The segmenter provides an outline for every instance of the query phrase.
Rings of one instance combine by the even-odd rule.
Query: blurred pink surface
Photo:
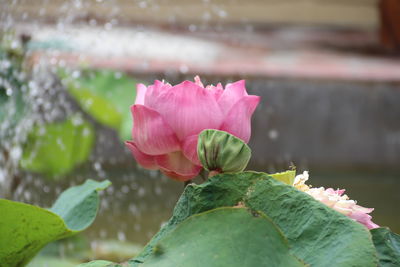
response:
[[[171,72],[214,75],[219,76],[232,75],[301,78],[314,79],[377,81],[400,81],[400,58],[384,55],[379,50],[377,33],[371,32],[318,29],[290,28],[283,28],[264,31],[227,31],[222,34],[218,34],[214,32],[188,32],[178,31],[172,32],[149,30],[152,34],[143,46],[143,55],[131,31],[121,28],[121,32],[109,38],[114,40],[120,36],[126,36],[120,43],[127,42],[126,46],[121,45],[118,53],[109,54],[101,52],[97,54],[89,49],[78,49],[70,51],[59,51],[52,53],[46,50],[35,50],[32,54],[32,59],[36,61],[50,57],[54,62],[62,60],[63,64],[79,66],[83,64],[98,68],[116,69],[136,73],[162,73]],[[124,46],[128,50],[131,43],[137,44],[137,50],[124,54]],[[174,39],[174,48],[168,47],[168,38]],[[187,54],[181,55],[179,47],[187,50]],[[107,34],[101,39],[107,42]],[[129,39],[128,33],[132,35],[132,43]],[[157,39],[162,38],[162,42]]]

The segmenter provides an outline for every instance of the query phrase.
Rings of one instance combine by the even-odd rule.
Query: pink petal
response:
[[[203,129],[218,129],[221,125],[223,119],[221,111],[213,95],[206,89],[201,87],[190,81],[184,81],[184,82],[166,90],[165,90],[149,103],[146,97],[146,106],[148,106],[159,112],[175,132],[179,140],[183,140],[188,136],[200,133]]]
[[[174,152],[167,154],[154,157],[156,162],[160,169],[162,170],[168,175],[172,178],[180,180],[189,180],[193,178],[199,174],[201,167],[194,164],[189,160],[179,151]]]
[[[369,229],[373,229],[381,227],[370,220],[364,225]]]
[[[228,132],[241,139],[247,143],[249,141],[251,134],[251,117],[260,100],[259,96],[248,95],[250,96],[245,96],[235,104],[235,106],[231,108],[220,129],[220,130]]]
[[[368,208],[357,205],[356,205],[352,208],[356,211],[364,213],[370,213],[375,210],[373,209],[375,208]]]
[[[336,192],[339,196],[342,196],[345,192],[347,190],[343,189],[337,189]]]
[[[161,170],[162,173],[172,179],[183,182],[193,179],[194,177],[190,175],[188,176],[183,176],[171,171],[169,171]]]
[[[221,97],[224,92],[223,88],[221,84],[222,83],[218,83],[218,85],[217,86],[209,85],[205,88],[213,95],[214,98],[217,102],[217,104],[220,97]]]
[[[204,86],[202,82],[201,81],[200,77],[197,75],[194,77],[195,84],[199,85],[199,86],[204,88]]]
[[[372,217],[369,215],[365,213],[358,211],[354,211],[349,217],[355,220],[364,225],[369,229],[377,228],[380,226],[372,222]]]
[[[218,98],[218,103],[222,110],[224,115],[226,115],[229,111],[235,104],[236,103],[245,96],[247,96],[247,94],[245,86],[245,80],[241,80],[231,84],[227,84],[225,89],[223,93],[219,99]]]
[[[325,191],[330,194],[336,194],[336,191],[332,188],[327,188]]]
[[[132,136],[137,148],[144,153],[151,155],[159,155],[169,153],[175,151],[180,150],[180,144],[175,134],[171,128],[163,119],[159,113],[143,105],[135,105],[131,107],[133,117],[134,125],[132,132]]]
[[[166,84],[163,82],[156,80],[155,80],[154,84],[147,87],[147,90],[145,96],[145,100],[146,106],[147,106],[151,107],[155,100],[161,95],[168,91],[168,90],[173,87],[169,84]]]
[[[140,151],[137,147],[134,142],[130,141],[126,141],[125,143],[126,145],[130,150],[132,154],[136,160],[143,168],[155,170],[159,168],[158,167],[155,161],[155,160],[154,156],[148,155]]]
[[[201,161],[200,163],[197,153],[197,151],[198,135],[193,135],[186,138],[183,143],[182,150],[183,153],[186,158],[187,158],[194,164],[201,166]]]
[[[147,88],[143,83],[142,85],[141,83],[137,85],[137,90],[136,95],[135,104],[139,104],[144,105],[145,100],[145,96],[147,89]]]

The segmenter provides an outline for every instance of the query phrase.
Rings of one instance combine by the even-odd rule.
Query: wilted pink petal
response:
[[[336,195],[337,193],[340,197],[341,196],[345,193],[345,189],[337,189],[336,191]]]
[[[354,210],[356,210],[363,213],[370,213],[375,210],[373,209],[375,208],[368,208],[357,205],[354,205]]]
[[[159,113],[143,105],[135,105],[131,107],[133,117],[134,125],[132,132],[132,136],[137,148],[144,153],[151,155],[158,155],[180,150],[180,144],[175,134],[168,124],[164,120]]]
[[[245,85],[245,81],[241,80],[231,84],[227,84],[221,96],[219,97],[218,102],[224,115],[228,115],[227,114],[236,103],[243,98],[243,97],[248,95],[246,91]]]
[[[193,135],[186,138],[183,143],[182,151],[185,157],[187,158],[193,163],[197,165],[201,166],[201,164],[198,157],[197,152],[198,135]]]
[[[220,129],[220,130],[225,131],[241,139],[247,143],[249,141],[251,134],[251,117],[260,100],[259,96],[249,95],[244,97],[235,104],[231,109],[227,115]]]
[[[130,150],[132,154],[136,160],[143,168],[155,170],[159,168],[155,162],[154,156],[148,155],[140,151],[136,146],[134,142],[128,141],[124,143],[126,144],[126,145]]]
[[[372,217],[367,213],[370,213],[375,209],[371,208],[367,208],[357,205],[355,201],[350,199],[347,195],[343,195],[345,191],[344,189],[339,189],[335,190],[331,188],[324,189],[324,187],[314,188],[305,184],[309,177],[308,172],[304,170],[303,174],[297,175],[295,178],[293,186],[302,191],[310,195],[315,199],[321,202],[331,208],[366,226],[369,229],[380,227],[371,221]]]
[[[191,179],[198,175],[202,167],[195,165],[189,160],[179,151],[173,152],[168,154],[157,156],[155,158],[156,164],[172,178],[177,179],[182,181]]]
[[[367,214],[362,212],[363,211],[356,211],[358,210],[354,211],[348,216],[351,218],[366,226],[369,229],[377,228],[380,226],[372,222],[372,218],[371,216]]]
[[[187,137],[198,133],[205,129],[219,129],[223,119],[221,111],[214,97],[206,89],[201,87],[190,81],[185,81],[166,90],[150,103],[148,103],[146,98],[146,105],[159,112],[175,132],[181,142]]]
[[[146,86],[142,84],[138,84],[137,86],[137,90],[136,95],[135,104],[139,104],[144,105],[145,100],[145,96],[147,89],[147,87]]]

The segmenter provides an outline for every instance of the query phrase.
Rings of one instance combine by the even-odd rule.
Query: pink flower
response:
[[[204,87],[199,77],[195,77],[195,83],[186,81],[174,86],[158,81],[147,87],[141,83],[137,87],[137,95],[135,103],[131,108],[133,119],[132,141],[127,141],[126,144],[139,164],[146,169],[160,169],[163,173],[172,178],[181,181],[189,180],[198,175],[202,168],[201,164],[197,156],[197,144],[198,134],[205,129],[216,129],[228,132],[248,143],[251,133],[251,117],[261,98],[257,96],[247,94],[244,79],[231,84],[227,84],[225,90],[221,84],[215,86],[211,85]]]
[[[368,214],[375,210],[372,208],[367,208],[357,205],[356,201],[352,200],[346,195],[344,194],[345,190],[343,189],[339,190],[335,190],[331,188],[325,189],[324,187],[314,188],[305,184],[309,177],[307,170],[303,174],[297,175],[294,182],[294,187],[310,195],[315,199],[323,203],[329,207],[339,212],[364,225],[369,229],[377,228],[380,226],[372,222],[372,217]]]

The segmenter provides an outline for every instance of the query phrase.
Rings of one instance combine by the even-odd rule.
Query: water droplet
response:
[[[49,186],[45,186],[44,185],[43,190],[45,193],[49,193],[50,191],[50,190]]]
[[[217,13],[219,17],[223,18],[227,17],[227,12],[225,10],[220,9]]]
[[[193,24],[191,24],[191,26],[190,24],[188,28],[190,32],[195,32],[197,30],[197,26]]]
[[[97,21],[94,19],[90,19],[89,21],[89,25],[92,26],[96,26],[97,25]]]
[[[75,70],[75,71],[72,72],[72,77],[76,79],[80,77],[80,71]]]
[[[279,132],[277,130],[273,129],[269,131],[268,134],[269,138],[273,140],[276,140],[278,138],[279,134]]]
[[[106,23],[104,27],[106,31],[107,30],[111,30],[113,25],[112,24],[108,22],[109,23]]]
[[[140,3],[138,4],[140,8],[146,8],[147,6],[147,2],[145,1],[140,1],[142,2],[138,2]]]
[[[211,19],[211,14],[209,12],[205,12],[205,14],[204,12],[202,16],[203,20],[207,21]]]
[[[139,197],[143,197],[145,195],[146,191],[143,187],[139,188],[138,192],[137,193],[137,194]]]
[[[14,91],[10,88],[7,88],[6,90],[6,94],[7,96],[11,96],[13,92]]]
[[[4,169],[0,169],[0,184],[3,184],[6,180],[6,175],[7,175],[5,170]]]
[[[93,165],[93,166],[96,171],[100,171],[101,169],[101,163],[99,162],[95,162]]]
[[[10,155],[12,160],[16,162],[20,159],[22,155],[22,151],[21,147],[17,146],[14,146],[10,151]]]
[[[120,72],[115,72],[114,76],[116,79],[120,79],[122,77],[122,73]]]
[[[127,194],[130,190],[129,186],[126,185],[122,186],[121,191],[121,192],[126,194],[126,192]]]
[[[189,70],[189,67],[188,66],[183,64],[184,65],[180,65],[179,70],[182,74],[186,74]]]
[[[57,138],[56,141],[57,145],[59,146],[61,150],[65,150],[66,149],[65,144],[64,144],[62,139],[61,138]]]
[[[121,231],[119,231],[117,235],[119,241],[126,241],[126,237],[124,233]]]

